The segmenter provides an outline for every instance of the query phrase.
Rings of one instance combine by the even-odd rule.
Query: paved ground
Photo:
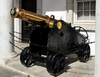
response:
[[[0,66],[0,77],[27,77],[27,76],[23,74],[16,71],[13,71],[13,70],[6,67],[4,67]]]
[[[9,59],[6,63],[6,65],[2,67],[1,65],[0,68],[0,77],[54,77],[52,76],[48,73],[46,69],[46,65],[42,63],[37,62],[36,65],[30,68],[24,67],[20,62],[19,56],[16,57],[11,59]],[[78,55],[72,54],[74,55],[69,55],[67,60],[67,57],[66,60],[66,65],[64,71],[65,72],[57,77],[94,77],[94,65],[95,57],[91,57],[91,59],[86,63],[82,63],[78,61],[77,56]],[[25,47],[29,45],[25,43],[26,44],[20,43],[15,43],[15,44],[23,49]],[[15,51],[19,54],[21,51],[19,49],[15,48]]]

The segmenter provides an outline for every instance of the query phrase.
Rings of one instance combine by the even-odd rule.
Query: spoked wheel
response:
[[[29,67],[33,66],[36,61],[32,54],[30,54],[29,50],[30,52],[30,47],[27,47],[23,49],[20,55],[20,60],[23,65],[27,67]]]
[[[78,59],[79,57],[80,62],[87,62],[89,60],[90,56],[90,46],[87,44],[85,44],[81,46],[80,47],[78,51]]]
[[[63,72],[65,65],[65,58],[63,54],[57,53],[59,54],[51,54],[47,56],[47,70],[51,75],[55,76],[59,75]]]

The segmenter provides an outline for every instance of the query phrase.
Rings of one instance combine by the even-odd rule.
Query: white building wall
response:
[[[90,42],[94,42],[94,43],[90,44],[91,51],[91,55],[94,56],[95,54],[95,36],[95,32],[88,32],[89,36]]]
[[[54,15],[56,19],[61,20],[67,21],[66,20],[66,0],[42,0],[42,15],[46,15],[51,16],[49,15]]]
[[[88,37],[90,42],[94,42],[89,44],[90,46],[91,52],[91,56],[94,56],[95,54],[95,32],[88,32],[89,37]],[[86,33],[84,32],[80,32],[84,35],[86,35]]]
[[[71,23],[72,25],[73,21],[72,22],[73,19],[73,9],[72,11],[73,7],[73,0],[66,0],[66,22]]]

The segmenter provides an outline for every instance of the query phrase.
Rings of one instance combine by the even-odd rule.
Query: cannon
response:
[[[57,76],[64,72],[65,62],[65,56],[66,58],[69,54],[73,54],[73,53],[77,54],[78,58],[80,62],[87,62],[89,60],[90,54],[90,49],[88,35],[87,31],[83,28],[79,26],[72,27],[70,23],[67,23],[62,20],[59,20],[55,19],[54,15],[48,16],[47,15],[45,16],[40,15],[26,10],[18,8],[19,7],[15,7],[11,9],[10,13],[12,18],[18,18],[25,21],[30,22],[37,25],[32,25],[34,26],[32,31],[30,33],[30,39],[29,46],[24,48],[21,53],[20,56],[20,61],[24,66],[29,67],[34,66],[38,60],[38,62],[41,62],[46,64],[47,71],[52,75],[55,76]],[[85,35],[82,34],[81,31],[84,31]]]

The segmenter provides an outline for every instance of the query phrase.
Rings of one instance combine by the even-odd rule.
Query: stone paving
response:
[[[66,57],[66,65],[64,71],[65,72],[60,75],[56,77],[94,77],[94,65],[95,57],[91,57],[89,61],[86,63],[79,62],[76,54],[71,54],[73,55],[68,55],[70,56]],[[20,74],[22,74],[18,76],[18,75],[12,77],[21,77],[19,76],[24,77],[54,77],[52,76],[47,72],[46,65],[42,63],[38,62],[37,62],[35,66],[28,68],[24,66],[20,63],[20,59],[18,55],[17,57],[10,59],[5,66],[6,69],[12,70],[12,72],[15,72]],[[29,45],[25,43],[26,44],[22,43],[15,43],[15,44],[23,49],[25,47]],[[21,51],[15,48],[15,51],[19,54]],[[6,76],[1,76],[0,74],[0,77],[6,77]],[[12,76],[8,76],[7,77],[11,77]],[[8,72],[7,72],[8,74],[10,73]],[[0,73],[1,75],[1,70]],[[12,74],[11,72],[10,74]]]
[[[58,76],[59,77],[94,77],[94,57],[92,57],[91,60],[90,60],[86,63],[82,63],[78,61],[78,60],[74,58],[75,59],[72,58],[66,59],[66,65],[64,71],[65,72]],[[21,73],[22,71],[22,74],[29,75],[32,77],[54,77],[52,76],[48,73],[46,69],[46,65],[38,62],[37,64],[36,62],[36,65],[32,67],[28,68],[23,66],[20,62],[21,61],[17,61],[9,63],[6,65],[10,67],[10,68],[17,69],[15,70]]]
[[[8,68],[7,66],[0,66],[0,77],[26,77],[29,76],[21,73]]]

